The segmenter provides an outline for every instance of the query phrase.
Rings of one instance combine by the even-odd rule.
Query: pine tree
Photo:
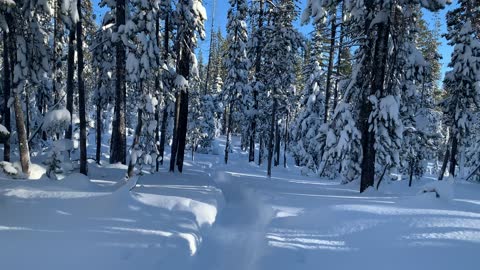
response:
[[[446,36],[450,44],[455,46],[451,61],[448,65],[453,69],[445,75],[444,85],[447,92],[447,99],[443,102],[444,108],[444,112],[447,117],[447,123],[451,128],[452,134],[450,156],[450,167],[449,171],[452,176],[456,176],[455,169],[459,159],[463,161],[464,159],[466,139],[470,134],[472,126],[472,121],[474,117],[474,110],[479,108],[480,91],[479,87],[480,77],[480,41],[479,37],[480,29],[473,27],[478,21],[480,14],[477,7],[479,1],[469,0],[459,0],[459,7],[447,13],[447,20],[448,32]],[[462,172],[464,164],[459,164]]]
[[[227,26],[228,38],[228,53],[225,58],[225,65],[227,68],[227,78],[224,85],[223,100],[228,109],[228,119],[226,129],[226,138],[224,162],[228,163],[228,155],[231,150],[231,135],[233,127],[233,123],[240,123],[244,117],[245,109],[245,101],[249,94],[248,75],[248,60],[246,52],[246,45],[248,37],[247,33],[246,24],[247,8],[246,1],[242,0],[229,0],[230,8],[228,12],[228,21]]]

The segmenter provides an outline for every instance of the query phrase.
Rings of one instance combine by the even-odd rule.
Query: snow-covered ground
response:
[[[203,269],[207,270],[318,269],[478,269],[477,254],[480,249],[480,185],[465,183],[442,183],[438,189],[442,196],[436,199],[435,193],[418,193],[430,187],[432,180],[426,177],[409,188],[406,181],[384,182],[378,191],[372,189],[360,195],[358,191],[358,183],[343,185],[336,181],[301,175],[300,169],[293,166],[274,168],[272,178],[266,178],[266,169],[247,162],[247,156],[236,147],[228,165],[223,165],[223,156],[197,154],[194,161],[187,160],[184,174],[170,174],[163,169],[159,174],[142,176],[127,183],[121,179],[127,168],[117,165],[100,167],[90,163],[90,179],[75,174],[57,182],[50,180],[0,180],[0,269]]]

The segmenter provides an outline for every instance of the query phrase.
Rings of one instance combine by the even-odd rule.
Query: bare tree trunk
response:
[[[178,142],[177,163],[177,167],[179,172],[182,172],[183,170],[184,153],[186,145],[186,139],[188,119],[188,90],[184,90],[186,91],[181,91],[180,95],[182,96],[180,104],[180,114],[179,123],[180,125],[178,131],[179,131],[178,138]]]
[[[275,145],[274,150],[275,150],[274,167],[279,166],[280,162],[280,144],[281,140],[280,135],[280,131],[279,124],[277,123],[274,125],[276,126],[275,131]]]
[[[77,70],[78,88],[79,115],[80,121],[80,173],[88,176],[87,150],[87,142],[86,119],[85,88],[84,84],[83,75],[84,64],[83,55],[82,26],[82,22],[83,18],[82,11],[81,0],[77,0],[77,11],[79,16],[79,20],[77,23],[77,54],[78,68]]]
[[[438,178],[439,181],[443,180],[443,179],[447,166],[450,156],[450,150],[447,145],[447,149],[445,154],[443,163],[441,169],[441,171]]]
[[[75,37],[75,31],[73,27],[71,27],[69,34],[68,48],[67,65],[67,74],[66,91],[67,89],[66,98],[66,108],[70,113],[73,120],[73,104],[74,82],[74,63],[75,49],[74,45]],[[71,121],[66,133],[65,138],[70,140],[72,139],[73,131],[72,123]]]
[[[232,108],[233,106],[232,101],[229,105],[229,114],[225,116],[228,117],[226,131],[226,137],[225,150],[224,161],[226,165],[228,162],[228,158],[231,147],[231,135],[232,117]]]
[[[8,106],[8,102],[10,98],[11,86],[11,77],[10,60],[10,56],[9,51],[11,50],[10,47],[8,33],[3,32],[3,77],[3,88],[4,108],[3,123],[7,130],[11,133],[11,116],[10,109]],[[10,162],[10,137],[4,142],[4,161]]]
[[[258,164],[259,166],[262,165],[263,161],[264,151],[264,139],[260,137],[259,140],[259,147]]]
[[[14,108],[16,121],[17,133],[19,143],[20,153],[20,160],[23,174],[30,175],[30,158],[29,153],[28,140],[24,120],[24,116],[20,100],[20,97],[17,91],[15,91],[14,96]]]
[[[456,157],[458,150],[458,140],[455,133],[454,135],[453,133],[452,142],[450,156],[450,163],[449,172],[452,177],[455,177],[455,171],[457,163],[457,161]]]
[[[283,156],[284,164],[284,168],[288,167],[287,166],[287,151],[289,140],[289,134],[288,130],[289,116],[288,111],[287,113],[285,127],[285,134],[284,151]]]
[[[96,114],[96,162],[99,166],[101,163],[101,155],[102,137],[102,133],[103,129],[102,124],[102,109],[101,102],[100,99],[97,103]]]
[[[409,187],[413,186],[412,185],[413,175],[414,167],[413,169],[414,165],[413,167],[414,163],[412,162],[410,162],[409,167]]]
[[[126,164],[126,120],[125,116],[126,94],[126,84],[125,80],[126,76],[126,57],[125,46],[120,38],[116,43],[116,85],[115,90],[116,94],[114,111],[115,117],[112,133],[111,150],[110,163],[116,163],[121,162],[122,164]],[[116,24],[117,30],[120,26],[125,25],[126,20],[125,13],[125,0],[116,0]]]
[[[180,97],[181,99],[180,93],[177,92],[176,95],[175,108],[174,123],[173,134],[171,150],[170,167],[169,171],[174,173],[175,169],[176,159],[178,148],[178,131],[180,115]]]
[[[268,145],[268,154],[267,173],[267,177],[271,177],[272,162],[273,156],[273,146],[274,136],[275,124],[276,114],[277,100],[274,98],[272,110],[270,133]]]

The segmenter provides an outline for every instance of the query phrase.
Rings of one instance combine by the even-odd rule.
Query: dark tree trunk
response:
[[[164,157],[166,138],[167,125],[168,117],[168,105],[166,102],[165,106],[164,111],[163,109],[161,128],[160,131],[160,141],[159,150],[161,159],[160,160],[160,164],[163,165],[164,161]]]
[[[232,103],[230,103],[229,108],[229,112],[228,116],[226,114],[226,117],[228,117],[226,130],[226,137],[225,150],[224,161],[226,165],[228,163],[228,159],[231,146],[231,135],[232,117]]]
[[[186,91],[181,91],[180,95],[182,96],[180,104],[180,114],[178,141],[177,163],[178,171],[182,173],[183,169],[184,153],[186,145],[186,139],[188,119],[188,90],[184,90]]]
[[[253,91],[253,97],[254,109],[255,113],[252,117],[250,136],[249,149],[249,162],[254,162],[255,158],[255,148],[256,126],[256,116],[258,109],[258,93],[255,88]],[[263,40],[261,35],[257,41],[256,53],[255,66],[255,72],[257,80],[260,77],[261,67],[262,40]],[[261,31],[263,24],[264,11],[263,8],[264,4],[264,0],[260,0],[260,12],[258,22],[258,27],[257,31]]]
[[[413,186],[412,185],[413,175],[414,167],[414,163],[412,160],[409,164],[409,187]]]
[[[86,119],[85,88],[84,84],[83,75],[84,64],[83,55],[82,26],[82,11],[81,0],[77,0],[77,11],[79,16],[79,20],[76,25],[77,33],[77,55],[78,67],[77,71],[78,87],[78,103],[79,107],[80,129],[80,173],[88,176],[87,150],[87,142]]]
[[[11,50],[10,47],[8,33],[4,32],[3,35],[3,46],[4,44],[3,51],[3,88],[4,108],[3,123],[7,130],[11,133],[11,116],[10,109],[8,106],[8,102],[10,98],[11,86],[11,76],[10,61],[9,57],[10,57],[9,51]],[[4,161],[10,162],[10,139],[7,139],[4,144]]]
[[[102,137],[102,133],[103,129],[102,124],[102,110],[101,101],[99,100],[97,104],[96,113],[96,162],[99,166],[101,163],[101,155]]]
[[[331,93],[331,87],[333,71],[334,58],[335,50],[336,25],[336,11],[334,10],[331,15],[331,34],[330,38],[329,59],[327,73],[327,77],[325,94],[324,123],[327,123],[329,116],[329,105]]]
[[[263,161],[264,151],[264,138],[263,140],[260,136],[259,141],[259,147],[258,164],[259,166],[262,165]]]
[[[111,149],[110,163],[119,163],[126,164],[126,121],[125,116],[126,94],[126,55],[125,46],[120,38],[115,44],[116,50],[116,76],[114,118],[115,118],[112,132]],[[126,9],[125,0],[116,0],[116,25],[117,29],[126,23],[125,7]]]
[[[455,171],[457,163],[456,154],[457,156],[458,148],[458,139],[456,138],[456,134],[453,134],[451,149],[450,156],[450,161],[449,174],[453,177],[455,177]]]
[[[67,74],[66,91],[67,89],[66,98],[66,108],[70,113],[73,120],[73,104],[74,82],[74,63],[75,49],[74,45],[75,37],[75,31],[73,27],[71,27],[69,34],[68,48],[67,65]],[[72,139],[73,131],[72,122],[71,122],[66,132],[65,138],[70,140]]]
[[[441,171],[438,178],[439,181],[443,180],[444,175],[447,167],[448,162],[450,158],[450,147],[449,149],[447,145],[447,147],[446,152],[444,158],[443,165],[442,163]]]
[[[174,172],[175,170],[176,158],[178,150],[178,133],[180,113],[180,103],[181,95],[177,91],[176,96],[175,107],[174,122],[173,133],[171,150],[170,167],[169,172]]]
[[[361,164],[361,177],[360,192],[364,191],[369,187],[374,185],[375,171],[375,158],[376,154],[375,149],[375,132],[370,129],[369,117],[373,109],[372,105],[368,99],[368,95],[375,95],[378,90],[381,96],[383,94],[384,82],[386,70],[386,65],[388,57],[388,39],[389,33],[387,23],[379,23],[377,27],[375,44],[373,55],[373,61],[371,65],[372,73],[372,82],[367,93],[363,94],[362,105],[360,111],[360,129],[362,133],[361,140],[363,154],[363,158]],[[371,39],[374,39],[372,29],[369,35]]]
[[[273,157],[274,137],[275,125],[276,113],[277,101],[278,100],[274,99],[272,109],[271,121],[270,126],[270,133],[268,145],[268,151],[267,176],[271,178],[272,161]]]
[[[289,115],[287,112],[285,127],[285,134],[284,151],[283,155],[284,167],[285,169],[287,166],[287,149],[289,141],[288,122],[289,124]]]
[[[281,145],[280,130],[279,125],[280,124],[276,123],[275,136],[275,149],[274,147],[275,152],[274,165],[275,167],[280,165],[280,143]]]
[[[182,89],[177,93],[176,110],[176,135],[173,142],[176,146],[176,152],[174,156],[174,148],[172,145],[171,166],[171,172],[172,170],[172,162],[177,165],[178,171],[182,173],[183,169],[184,154],[186,143],[186,139],[188,119],[188,86]],[[187,31],[187,33],[182,33],[177,42],[177,53],[178,57],[177,66],[177,74],[183,76],[186,81],[189,81],[190,71],[190,48],[188,48],[186,43],[189,42],[192,33]]]

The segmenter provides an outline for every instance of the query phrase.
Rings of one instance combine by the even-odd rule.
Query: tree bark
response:
[[[275,134],[275,149],[274,147],[275,152],[274,165],[275,167],[280,165],[280,143],[281,145],[280,130],[279,125],[280,124],[276,123]]]
[[[446,152],[444,158],[443,165],[442,163],[441,171],[439,175],[438,180],[439,181],[443,180],[443,179],[447,166],[450,156],[450,150],[447,146]]]
[[[224,161],[226,165],[228,163],[228,159],[231,146],[231,135],[232,117],[232,112],[233,102],[231,102],[229,106],[229,111],[227,123],[226,132],[226,139],[225,150]]]
[[[175,170],[176,158],[178,150],[178,135],[180,108],[180,97],[181,99],[180,93],[176,93],[175,109],[174,122],[173,133],[171,150],[170,167],[169,172],[174,172]]]
[[[3,35],[3,46],[4,44],[3,51],[3,88],[4,108],[3,123],[7,130],[11,133],[11,117],[10,108],[8,107],[8,103],[10,98],[11,86],[11,75],[12,77],[10,66],[10,53],[9,55],[10,47],[8,33],[4,32]],[[10,138],[5,141],[4,146],[4,161],[10,162]]]
[[[272,113],[271,120],[270,133],[268,147],[268,154],[267,173],[267,177],[271,177],[272,162],[273,156],[273,148],[274,136],[275,126],[276,114],[277,100],[274,98],[272,109]]]
[[[75,49],[74,45],[75,37],[76,33],[75,32],[74,27],[70,27],[68,46],[67,65],[67,74],[66,91],[67,89],[66,98],[66,108],[70,113],[73,121],[73,104],[74,82],[74,63]],[[65,138],[71,140],[73,133],[72,120],[66,132]]]
[[[456,134],[453,134],[451,149],[450,156],[450,161],[449,174],[453,177],[455,177],[455,171],[457,163],[456,154],[457,156],[458,148],[458,139],[456,138]]]
[[[287,151],[289,140],[289,134],[288,130],[289,116],[288,111],[287,113],[285,127],[285,134],[284,151],[283,155],[284,167],[285,169],[287,166]]]
[[[115,91],[116,93],[114,111],[115,119],[112,132],[111,149],[110,163],[116,163],[121,162],[122,164],[126,164],[126,119],[125,115],[126,95],[126,55],[125,46],[120,38],[119,38],[115,45],[116,49],[116,82]],[[120,26],[125,25],[126,20],[125,9],[126,7],[125,0],[116,0],[116,29],[120,29]]]
[[[369,187],[374,185],[375,169],[375,159],[376,155],[375,148],[375,131],[371,130],[369,120],[370,115],[373,110],[371,102],[368,99],[369,95],[375,95],[378,90],[381,96],[383,94],[384,82],[386,70],[386,65],[388,57],[388,39],[389,33],[387,23],[379,23],[377,26],[375,48],[369,47],[374,50],[373,55],[373,61],[370,67],[372,72],[372,83],[369,88],[367,93],[363,94],[362,105],[360,111],[360,129],[362,133],[361,140],[363,157],[361,164],[361,177],[360,192],[364,191]],[[373,41],[373,31],[369,29],[370,33],[370,37]]]
[[[79,16],[79,20],[76,25],[77,33],[77,54],[78,68],[77,70],[78,88],[79,116],[80,120],[80,173],[88,176],[87,150],[87,139],[86,122],[85,87],[83,77],[84,61],[83,57],[82,24],[82,20],[83,20],[81,0],[77,0],[77,11]]]
[[[165,106],[163,111],[162,120],[160,131],[161,132],[160,137],[160,142],[158,150],[159,152],[160,162],[157,161],[157,172],[158,170],[158,162],[163,166],[166,138],[166,134],[168,115],[168,109],[169,103],[167,99],[167,90],[164,85],[163,93]],[[164,41],[163,39],[164,45],[164,62],[168,61],[169,54],[170,22],[170,15],[166,13],[165,22],[165,26]]]
[[[96,114],[96,162],[99,166],[101,163],[101,155],[102,137],[102,133],[103,129],[102,124],[102,109],[101,102],[100,99],[97,103]]]

